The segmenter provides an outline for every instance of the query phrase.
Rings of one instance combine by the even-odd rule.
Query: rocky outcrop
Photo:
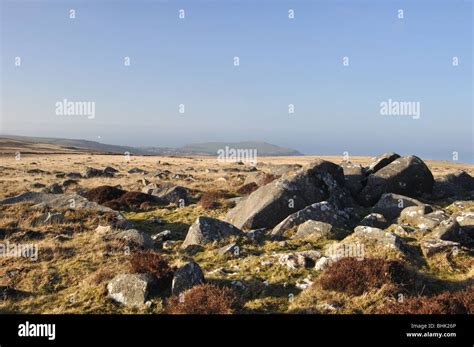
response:
[[[245,229],[253,229],[265,227],[273,227],[291,214],[302,209],[311,204],[332,198],[339,201],[341,192],[338,188],[343,187],[344,183],[343,171],[341,167],[335,164],[322,160],[317,160],[301,169],[299,172],[291,176],[285,176],[261,187],[252,193],[227,214],[226,220],[240,228]]]

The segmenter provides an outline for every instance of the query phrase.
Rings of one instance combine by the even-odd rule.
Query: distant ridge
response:
[[[50,153],[57,152],[74,153],[72,152],[85,151],[96,152],[106,154],[122,154],[126,152],[137,155],[197,155],[210,156],[217,155],[218,150],[228,147],[234,149],[249,149],[256,150],[258,156],[297,156],[304,155],[295,150],[278,146],[264,142],[256,141],[230,142],[210,142],[189,144],[179,148],[163,147],[137,147],[106,144],[95,141],[76,139],[37,137],[10,135],[0,135],[0,153],[11,153],[17,150],[25,152]]]

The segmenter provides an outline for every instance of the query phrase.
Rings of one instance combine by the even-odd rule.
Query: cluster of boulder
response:
[[[292,238],[313,237],[331,239],[337,239],[345,229],[345,236],[352,234],[352,239],[376,241],[381,245],[404,251],[400,237],[405,231],[404,226],[412,227],[425,233],[421,246],[423,253],[427,256],[452,247],[470,246],[474,239],[472,217],[472,211],[458,216],[451,216],[425,202],[438,200],[442,197],[455,199],[474,194],[474,178],[464,171],[434,178],[430,170],[422,160],[415,156],[402,157],[395,153],[386,153],[372,159],[366,168],[346,161],[339,165],[323,160],[317,160],[299,169],[260,187],[239,202],[236,207],[229,211],[224,221],[201,217],[191,226],[182,247],[200,245],[230,236],[249,236],[262,230],[274,238],[282,238],[289,229],[298,229]],[[357,210],[370,209],[370,213],[359,220],[353,211]],[[448,232],[441,233],[437,230],[446,224],[451,226]],[[463,220],[462,226],[457,222],[456,218]],[[384,230],[392,225],[395,230]]]

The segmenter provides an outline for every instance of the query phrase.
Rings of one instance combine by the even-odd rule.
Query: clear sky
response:
[[[1,1],[2,112],[0,133],[5,134],[89,139],[112,144],[140,146],[178,146],[194,142],[260,140],[296,149],[306,154],[341,154],[346,151],[353,155],[371,155],[389,151],[429,158],[451,160],[453,151],[459,152],[459,161],[474,162],[473,139],[473,1],[446,0],[442,1],[333,1],[141,1]],[[95,102],[95,119],[55,114],[55,103],[64,99]],[[384,116],[380,114],[380,103],[387,100],[420,102],[420,119],[407,116]],[[178,19],[179,9],[185,9],[186,19]],[[288,19],[288,9],[295,9],[295,19]],[[295,114],[288,114],[288,104],[295,104]],[[69,9],[76,10],[76,19],[69,19]],[[131,57],[131,66],[124,66],[125,56]],[[240,66],[234,66],[234,56],[240,57]],[[404,19],[398,19],[398,9],[403,9]],[[21,66],[15,66],[15,57],[21,57]],[[453,57],[458,57],[459,66],[452,66]],[[185,113],[179,113],[179,104],[185,104]],[[344,56],[349,57],[349,66],[343,66]]]

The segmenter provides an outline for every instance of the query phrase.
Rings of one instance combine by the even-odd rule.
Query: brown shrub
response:
[[[136,252],[131,255],[130,262],[133,272],[138,273],[146,273],[150,274],[155,278],[156,282],[156,289],[159,291],[168,290],[171,288],[171,284],[173,276],[173,271],[168,264],[166,260],[161,257],[158,253],[151,251],[145,251],[141,252]]]
[[[262,179],[261,186],[262,184],[262,186],[272,182],[273,181],[277,179],[282,176],[266,173]]]
[[[385,284],[389,284],[398,290],[409,289],[414,285],[414,278],[401,261],[369,258],[368,259],[358,260],[354,258],[344,258],[331,264],[325,272],[320,277],[319,282],[323,289],[347,293],[351,295],[361,295],[362,293],[371,289],[381,288]]]
[[[471,286],[463,291],[451,292],[445,291],[436,295],[430,296],[424,296],[408,297],[401,301],[393,301],[389,302],[382,308],[381,313],[390,314],[474,314],[474,286]]]
[[[92,189],[88,191],[84,196],[89,200],[97,203],[102,204],[108,201],[114,200],[119,198],[127,192],[123,190],[115,187],[104,185],[106,186],[100,186]]]
[[[201,197],[198,203],[202,208],[207,209],[212,209],[217,208],[221,206],[219,199],[223,198],[224,194],[220,192],[214,191],[210,191],[212,192],[204,192]]]
[[[103,203],[104,206],[109,207],[116,210],[131,210],[138,209],[146,202],[148,206],[156,204],[155,198],[151,195],[139,192],[127,192],[120,197],[120,198]]]
[[[237,191],[238,194],[248,195],[259,188],[259,187],[256,182],[251,182],[247,184],[241,186]]]
[[[231,289],[224,287],[221,288],[210,284],[203,284],[194,287],[184,292],[179,296],[173,296],[168,300],[166,309],[167,313],[176,314],[230,314],[234,312],[237,302],[235,294]]]

